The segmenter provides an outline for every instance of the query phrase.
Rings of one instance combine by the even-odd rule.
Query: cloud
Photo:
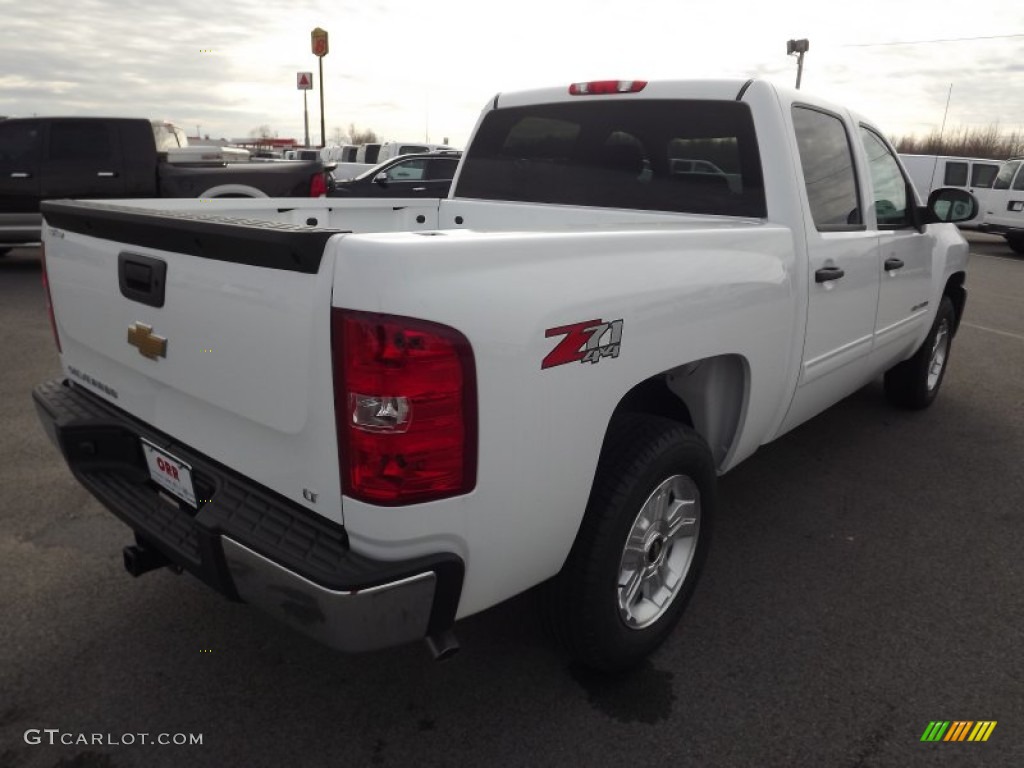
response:
[[[354,122],[391,139],[420,139],[427,130],[464,144],[483,104],[497,92],[598,78],[762,77],[792,88],[797,62],[784,54],[786,39],[806,36],[812,43],[805,60],[804,88],[866,113],[888,132],[925,131],[941,122],[950,82],[954,85],[948,120],[1019,127],[1024,113],[1024,91],[1010,86],[1024,68],[1018,61],[1019,39],[908,46],[852,47],[856,44],[897,40],[986,35],[1024,28],[1024,14],[1012,0],[990,0],[983,15],[922,14],[911,4],[860,0],[855,14],[836,14],[834,7],[808,0],[735,1],[727,7],[660,0],[635,0],[626,7],[603,0],[518,0],[513,9],[467,0],[453,0],[439,8],[408,0],[296,0],[279,7],[255,0],[48,0],[0,0],[0,112],[7,114],[107,114],[166,118],[215,137],[245,137],[254,126],[268,124],[282,136],[302,136],[302,95],[295,87],[295,72],[314,71],[316,89],[309,93],[310,125],[319,127],[319,69],[310,49],[309,33],[315,25],[329,30],[331,51],[323,60],[327,132]]]

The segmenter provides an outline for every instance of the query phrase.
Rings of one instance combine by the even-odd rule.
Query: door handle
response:
[[[25,172],[12,172],[10,175],[11,178],[20,179],[30,178],[32,174]]]
[[[116,172],[108,171],[99,171],[97,174],[98,177],[108,178],[112,178],[117,176]]]
[[[891,271],[901,269],[904,265],[903,261],[897,258],[888,258],[884,263],[884,269],[887,271]]]
[[[411,191],[417,192],[421,192],[426,191],[426,187],[414,187]]]
[[[815,279],[816,283],[822,283],[839,279],[843,277],[845,273],[841,268],[832,266],[833,267],[823,267],[815,271]]]

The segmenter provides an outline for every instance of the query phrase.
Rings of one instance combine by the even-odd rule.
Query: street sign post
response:
[[[328,31],[318,27],[312,30],[311,35],[311,45],[312,53],[318,57],[319,67],[319,72],[321,141],[320,146],[325,146],[324,96],[323,83],[323,57],[329,52],[328,37]]]
[[[297,88],[303,92],[304,114],[304,146],[309,146],[308,106],[307,99],[307,93],[312,87],[312,72],[297,72]]]
[[[329,50],[328,41],[328,31],[318,27],[311,31],[311,41],[312,53],[316,56],[321,58],[327,54]]]

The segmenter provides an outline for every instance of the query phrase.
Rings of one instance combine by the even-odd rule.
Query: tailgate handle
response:
[[[166,272],[167,264],[161,259],[123,252],[118,257],[118,275],[121,294],[130,300],[150,306],[159,307],[164,306]]]

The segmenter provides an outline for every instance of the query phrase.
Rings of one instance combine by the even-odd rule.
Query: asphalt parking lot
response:
[[[722,513],[704,578],[677,632],[647,664],[629,676],[601,680],[564,664],[541,629],[530,593],[459,624],[460,655],[435,664],[421,645],[356,657],[338,656],[241,605],[230,604],[191,578],[161,570],[136,581],[123,572],[120,551],[131,535],[74,481],[38,424],[29,396],[32,386],[60,372],[43,302],[37,249],[18,249],[0,260],[0,767],[5,768],[187,766],[819,766],[829,767],[1024,766],[1024,360],[1024,262],[998,239],[973,235],[967,310],[939,399],[926,413],[897,412],[886,406],[879,381],[767,447],[722,479]],[[986,743],[921,743],[921,735],[932,720],[998,722]],[[141,734],[201,735],[202,745],[141,745]],[[45,729],[110,742],[50,745]]]

